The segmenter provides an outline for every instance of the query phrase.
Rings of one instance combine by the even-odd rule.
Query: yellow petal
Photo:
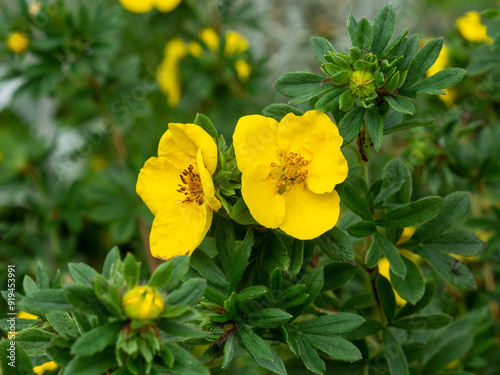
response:
[[[215,196],[215,191],[213,181],[210,173],[205,166],[203,158],[201,149],[198,150],[197,161],[198,173],[199,173],[203,189],[204,199],[213,211],[218,211],[221,207],[221,203]]]
[[[247,39],[241,34],[237,32],[232,30],[228,30],[225,35],[225,41],[224,54],[227,56],[237,55],[242,53],[248,49],[248,45],[249,43]]]
[[[463,16],[458,18],[456,22],[457,27],[459,31],[465,39],[475,42],[479,43],[484,42],[491,44],[492,40],[487,34],[487,30],[486,26],[481,23],[481,16],[478,12],[474,11],[470,11]]]
[[[340,149],[343,141],[336,126],[326,114],[316,111],[308,111],[302,116],[295,116],[292,112],[282,119],[279,126],[278,143],[285,153],[292,152],[298,153],[308,161],[307,169],[308,173],[306,181],[307,185],[312,192],[319,194],[332,192],[335,186],[344,181],[347,176],[348,170],[348,164]]]
[[[176,144],[172,136],[172,132],[168,129],[163,135],[160,140],[158,148],[158,157],[165,157],[177,168],[182,171],[191,164],[196,164],[195,157],[190,156],[186,155],[182,149]]]
[[[334,227],[338,220],[340,211],[340,200],[336,190],[330,193],[320,194],[312,193],[303,183],[292,186],[291,189],[283,194],[285,201],[286,211],[283,223],[278,227],[291,236],[300,239],[305,240],[314,239]]]
[[[257,164],[248,168],[242,175],[242,195],[244,200],[248,207],[251,214],[256,221],[267,228],[278,228],[282,222],[285,215],[285,201],[282,195],[278,195],[278,188],[275,180],[269,177],[270,168],[267,165]]]
[[[178,256],[190,254],[197,248],[202,241],[210,225],[212,219],[211,210],[207,205],[201,205],[196,202],[188,202],[184,203],[177,201],[162,206],[162,207],[155,217],[150,235],[150,244],[151,254],[155,257],[165,260]]]
[[[215,171],[217,166],[217,159],[218,155],[217,146],[213,138],[204,130],[200,126],[193,124],[188,124],[170,123],[169,126],[173,139],[178,148],[185,154],[194,160],[195,160],[199,149],[201,149],[205,166],[212,175]],[[165,150],[160,141],[159,152],[159,156],[161,147],[161,153],[168,153],[168,150]]]
[[[141,170],[137,180],[136,191],[154,215],[158,213],[163,205],[183,199],[183,195],[177,191],[181,182],[179,175],[183,171],[180,170],[165,157],[154,157],[149,159]]]
[[[38,316],[22,311],[21,311],[17,314],[17,318],[20,319],[24,319],[37,320],[38,318]]]
[[[155,1],[157,10],[161,12],[169,12],[176,8],[181,2],[183,0],[157,0]]]
[[[56,370],[58,367],[57,363],[53,361],[51,361],[35,367],[34,366],[33,370],[35,374],[40,375],[45,373],[45,371],[49,371]]]
[[[234,65],[238,78],[241,82],[247,82],[252,70],[252,68],[250,64],[246,61],[241,59],[238,59],[235,63]]]
[[[148,12],[152,10],[154,5],[154,0],[119,0],[123,7],[129,11],[135,13],[144,13]]]
[[[238,167],[242,173],[248,168],[260,163],[269,168],[272,162],[278,162],[281,151],[277,144],[278,122],[271,118],[258,115],[250,115],[240,118],[236,126],[233,136],[233,141]]]
[[[390,280],[390,276],[389,269],[390,267],[387,258],[384,257],[379,260],[378,265],[378,269],[380,274],[389,280]],[[398,295],[398,293],[393,289],[396,298],[396,302],[398,306],[404,306],[406,303],[406,301]]]

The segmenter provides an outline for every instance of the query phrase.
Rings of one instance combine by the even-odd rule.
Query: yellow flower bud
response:
[[[148,286],[138,286],[128,291],[122,298],[122,305],[125,315],[130,318],[136,320],[152,320],[160,315],[164,308],[164,303],[160,294],[154,289]]]
[[[352,93],[358,97],[363,98],[367,97],[371,95],[375,92],[375,78],[371,72],[365,71],[355,71],[352,75],[349,82],[349,87]]]
[[[13,32],[11,33],[10,33],[7,39],[7,47],[12,51],[17,54],[21,54],[22,53],[26,50],[29,45],[29,40],[26,35],[20,32]]]

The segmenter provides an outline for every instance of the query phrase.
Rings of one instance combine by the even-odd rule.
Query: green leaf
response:
[[[13,356],[15,359],[15,361],[11,361],[11,359],[7,357],[10,356],[11,341],[6,339],[0,341],[0,350],[2,354],[0,357],[0,367],[2,375],[36,375],[33,371],[33,365],[28,355],[23,348],[19,345],[14,345],[14,349],[15,353]],[[14,362],[13,366],[8,364]]]
[[[129,289],[134,288],[137,284],[139,280],[140,274],[140,266],[131,253],[127,253],[127,254],[123,262],[123,275]]]
[[[424,296],[425,286],[423,277],[419,269],[412,261],[402,255],[401,257],[406,267],[407,272],[406,277],[402,278],[395,273],[391,267],[390,272],[390,276],[391,282],[398,295],[410,303],[415,304]]]
[[[349,36],[352,44],[354,45],[355,37],[358,26],[358,23],[352,15],[351,12],[348,17],[347,25],[348,29]]]
[[[379,299],[387,319],[389,323],[393,320],[395,313],[396,308],[396,304],[395,295],[391,284],[388,279],[387,279],[379,273],[376,280],[376,288]]]
[[[250,325],[261,328],[275,328],[288,322],[293,316],[282,310],[275,308],[265,308],[260,310],[254,311],[248,314],[246,320]]]
[[[246,225],[259,225],[254,219],[251,214],[243,198],[239,197],[233,206],[231,215],[235,222],[239,224]]]
[[[177,344],[170,343],[166,343],[165,346],[172,354],[175,359],[173,366],[167,370],[169,374],[170,373],[178,375],[210,375],[209,369],[201,363],[189,352],[181,347]]]
[[[377,333],[382,330],[384,326],[380,322],[372,320],[368,320],[358,328],[352,331],[343,334],[342,336],[350,340],[360,340],[366,337],[371,336]]]
[[[114,264],[119,260],[120,260],[120,253],[119,248],[115,246],[110,250],[106,256],[103,266],[102,275],[108,280],[111,276],[111,269]]]
[[[374,206],[376,206],[380,204],[386,200],[386,199],[390,198],[400,191],[403,186],[405,183],[404,179],[385,186],[377,196],[374,202]],[[382,185],[383,187],[383,182]]]
[[[317,60],[320,64],[323,64],[327,62],[327,61],[324,56],[325,55],[330,51],[336,52],[336,51],[329,41],[323,37],[313,36],[311,40],[312,44],[312,48],[315,56]]]
[[[407,70],[410,65],[412,62],[420,47],[420,41],[419,36],[418,34],[414,34],[409,37],[408,37],[404,52],[402,54],[404,57],[403,70]]]
[[[262,296],[266,293],[267,293],[267,289],[265,286],[259,285],[255,285],[257,286],[252,286],[244,289],[238,293],[239,299],[243,302],[251,300]]]
[[[365,256],[365,263],[368,268],[372,268],[375,267],[378,263],[380,259],[381,255],[381,249],[378,242],[374,240],[371,244]]]
[[[384,97],[384,98],[394,110],[395,110],[402,113],[407,114],[413,115],[415,112],[415,108],[413,104],[408,100],[400,96],[389,95]]]
[[[325,363],[321,359],[315,350],[303,336],[303,335],[290,329],[289,333],[289,337],[290,341],[294,340],[293,341],[297,351],[305,365],[309,370],[316,374],[323,374],[326,369]]]
[[[356,101],[356,96],[352,94],[351,90],[347,90],[342,93],[339,98],[339,109],[340,109],[345,112],[349,111],[354,105]]]
[[[273,359],[272,352],[270,348],[261,337],[254,333],[251,329],[244,325],[239,325],[239,333],[242,343],[252,356],[256,357],[260,359],[267,360],[271,361]]]
[[[396,319],[400,319],[402,317],[415,314],[419,312],[429,305],[434,295],[435,291],[435,286],[434,281],[430,280],[426,282],[424,295],[422,297],[418,302],[414,304],[410,303],[406,303],[404,307],[400,310],[396,316]]]
[[[373,141],[375,150],[378,152],[381,146],[382,141],[383,129],[383,122],[382,118],[379,113],[377,107],[374,107],[365,111],[365,121],[368,132]]]
[[[448,325],[451,321],[451,316],[444,314],[433,314],[435,315],[415,316],[406,318],[399,320],[393,321],[391,325],[397,328],[405,329],[409,331],[424,330],[430,330],[439,329]]]
[[[433,124],[434,124],[435,120],[433,119],[412,119],[410,120],[401,121],[395,125],[389,126],[386,127],[384,123],[383,135],[384,134],[385,135],[393,133],[398,131],[405,130],[417,127],[429,126]]]
[[[56,289],[39,290],[24,298],[19,302],[23,308],[36,315],[41,315],[56,311],[72,311],[76,309],[70,304],[66,298],[64,290]]]
[[[117,321],[100,326],[94,329],[77,339],[71,348],[72,352],[77,355],[86,356],[92,355],[103,350],[107,347],[115,344],[117,340],[118,334],[124,324],[122,321]]]
[[[435,237],[450,228],[456,223],[467,215],[470,210],[470,193],[464,192],[455,192],[445,197],[442,207],[438,215],[432,220],[419,227],[415,232],[411,239],[412,242],[419,243],[424,241],[429,238]]]
[[[359,327],[366,322],[364,318],[356,314],[342,312],[329,315],[320,316],[316,319],[295,324],[294,327],[303,333],[311,334],[326,335],[343,333],[351,331]]]
[[[454,286],[461,289],[470,290],[475,290],[477,287],[474,277],[470,271],[458,260],[440,252],[437,252],[424,247],[419,249],[418,254],[427,261],[436,272],[440,276]]]
[[[69,271],[73,280],[75,283],[92,287],[93,286],[92,279],[100,274],[91,267],[86,264],[82,263],[69,263],[68,265]]]
[[[399,182],[400,181],[404,181],[404,183],[397,193],[390,197],[391,198],[386,199],[386,203],[395,203],[400,204],[409,202],[411,196],[412,190],[412,182],[411,173],[403,162],[398,158],[394,158],[386,164],[383,174],[383,189],[387,188],[391,185]]]
[[[407,274],[407,269],[403,260],[397,249],[392,242],[385,237],[378,233],[375,233],[374,238],[384,255],[387,259],[390,265],[390,270],[396,275],[402,278],[405,278]]]
[[[362,356],[358,348],[353,344],[345,339],[338,336],[333,335],[329,336],[318,334],[304,334],[304,338],[312,345],[334,358],[339,360],[352,362],[362,359]]]
[[[309,294],[308,299],[302,304],[288,309],[288,312],[293,316],[292,320],[296,318],[316,299],[322,288],[324,281],[324,273],[322,268],[315,268],[309,272],[300,280],[298,284],[302,284],[306,285],[305,293]]]
[[[348,235],[344,233],[340,228],[334,227],[329,231],[320,236],[321,237],[316,238],[316,242],[320,248],[321,251],[331,259],[338,262],[350,262],[354,260],[354,254],[352,245]]]
[[[279,121],[289,113],[293,113],[298,116],[304,115],[303,114],[303,113],[294,107],[286,104],[271,104],[266,107],[263,111],[263,115],[266,116],[271,117],[278,121]]]
[[[336,262],[332,262],[324,267],[324,283],[321,291],[333,290],[339,288],[352,279],[354,275],[357,271],[357,266],[350,263]]]
[[[223,353],[223,361],[221,367],[224,369],[228,366],[232,359],[234,355],[234,352],[235,334],[230,334],[224,345]]]
[[[411,87],[411,90],[420,93],[429,93],[428,90],[445,89],[453,86],[460,82],[464,77],[466,73],[465,69],[457,68],[447,68],[443,70],[438,72],[432,76]]]
[[[304,253],[304,241],[295,239],[292,246],[288,248],[288,257],[290,261],[288,273],[290,277],[295,277],[299,273],[303,263]]]
[[[192,254],[190,259],[192,267],[196,270],[209,281],[218,286],[226,287],[229,285],[225,275],[215,263],[203,250],[197,249]]]
[[[206,286],[206,281],[202,279],[198,278],[192,278],[183,284],[169,295],[166,300],[166,305],[191,305],[199,302],[203,296]]]
[[[30,295],[35,292],[39,290],[37,285],[35,281],[28,275],[25,275],[23,279],[23,289],[26,295]]]
[[[149,286],[156,289],[156,290],[160,291],[164,290],[169,281],[172,274],[173,265],[173,261],[166,261],[156,268],[151,277],[148,283]]]
[[[406,81],[403,87],[411,87],[415,83],[433,66],[439,55],[443,45],[443,38],[435,38],[430,41],[421,48],[412,61],[409,67],[407,76]]]
[[[313,73],[305,72],[291,72],[277,79],[274,84],[275,89],[281,94],[293,98],[300,98],[300,101],[294,102],[294,104],[307,100],[324,92],[334,87],[332,84],[324,83],[325,77]],[[289,104],[293,104],[291,100]]]
[[[457,232],[446,233],[436,237],[426,240],[423,244],[426,249],[465,256],[476,256],[482,253],[485,246],[485,243],[479,239],[476,235],[470,232],[461,231]]]
[[[88,314],[100,316],[107,315],[107,312],[105,307],[97,297],[94,292],[94,288],[78,284],[71,284],[66,286],[65,285],[66,297],[68,302],[80,311],[86,314]]]
[[[37,262],[36,281],[37,285],[40,290],[49,288],[49,278],[47,273],[44,267],[40,261]]]
[[[374,223],[370,221],[359,221],[361,222],[356,222],[348,226],[346,229],[349,234],[355,237],[360,238],[366,237],[376,232],[378,230],[377,229]]]
[[[391,4],[388,4],[378,12],[374,20],[373,27],[373,39],[371,44],[370,51],[375,55],[380,55],[389,42],[391,38],[395,28],[396,14]]]
[[[407,361],[401,346],[400,344],[394,336],[388,329],[384,329],[382,339],[383,350],[387,360],[389,367],[391,375],[410,375]]]
[[[455,360],[462,357],[473,346],[474,342],[474,335],[467,333],[468,334],[458,335],[451,340],[445,342],[437,352],[431,357],[426,359],[426,363],[424,367],[423,371],[428,372],[433,372],[438,369],[442,368]]]
[[[409,32],[409,28],[406,28],[406,29],[402,31],[384,51],[380,57],[385,57],[389,55],[389,54],[394,55],[396,54],[403,40]]]
[[[403,228],[418,225],[430,220],[437,216],[443,204],[443,200],[442,197],[432,196],[430,197],[426,197],[414,202],[403,205],[388,212],[382,217],[376,220],[375,224],[379,226],[393,228]]]
[[[367,19],[363,17],[359,23],[356,32],[354,36],[353,46],[357,47],[361,49],[369,49],[373,39],[373,30],[371,25]]]
[[[54,313],[46,314],[47,320],[52,327],[62,336],[69,339],[75,338],[81,336],[74,322],[69,313],[65,312],[52,312]]]
[[[338,189],[341,201],[350,209],[364,220],[369,221],[373,220],[373,216],[371,212],[367,202],[365,198],[361,196],[359,192],[355,189],[353,185],[347,182],[342,185],[342,188]]]
[[[280,375],[287,375],[287,372],[285,367],[280,357],[272,350],[271,349],[272,359],[273,360],[264,360],[252,355],[254,359],[260,366],[276,373]]]
[[[206,115],[199,113],[198,112],[194,120],[194,124],[198,125],[199,126],[203,129],[213,138],[217,139],[218,136],[217,131],[215,127],[211,121]]]
[[[23,347],[23,348],[29,356],[41,356],[45,355],[45,349],[50,345],[53,338],[57,338],[57,336],[49,332],[40,329],[34,328],[28,328],[20,331],[16,333],[15,338],[15,342]]]
[[[343,139],[343,146],[348,144],[352,142],[357,136],[363,124],[363,118],[365,109],[360,107],[355,107],[344,116],[338,125],[340,135]]]
[[[340,107],[340,97],[345,91],[344,87],[326,92],[315,104],[315,110],[322,112],[327,112],[332,111],[336,107]]]
[[[229,283],[234,287],[239,283],[248,264],[248,261],[251,254],[252,248],[254,241],[254,237],[253,232],[251,228],[249,228],[244,239],[241,243],[237,245],[235,250],[230,256],[231,265],[228,272]]]

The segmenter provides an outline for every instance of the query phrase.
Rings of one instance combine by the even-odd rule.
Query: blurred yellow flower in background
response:
[[[174,107],[179,103],[181,95],[180,71],[179,64],[180,60],[186,56],[187,52],[186,46],[183,40],[179,38],[174,38],[168,42],[165,48],[164,57],[157,70],[157,80],[162,91],[166,94],[169,106]]]
[[[254,219],[262,225],[269,228],[279,228],[291,236],[303,240],[315,238],[334,227],[338,220],[340,209],[340,199],[334,187],[346,179],[348,170],[347,162],[340,149],[343,141],[336,126],[325,113],[312,110],[299,117],[290,112],[279,123],[272,118],[256,115],[244,116],[238,121],[233,137],[233,141],[238,167],[242,173],[242,195]]]
[[[21,311],[17,314],[16,318],[20,319],[24,319],[37,320],[38,318],[38,316],[24,312],[25,311]]]
[[[180,63],[182,59],[190,55],[200,60],[205,58],[205,51],[200,43],[196,41],[185,42],[179,38],[175,38],[168,42],[165,48],[164,57],[157,70],[157,78],[160,88],[168,98],[168,103],[170,107],[174,107],[178,105],[182,94],[181,85],[181,78]],[[229,30],[225,33],[224,40],[224,46],[223,57],[230,58],[243,54],[248,49],[249,43],[247,39],[241,34],[233,30]],[[199,40],[205,44],[211,55],[219,52],[220,37],[214,29],[210,28],[206,28],[199,31]],[[245,59],[241,58],[234,61],[234,68],[240,82],[247,82],[252,71],[252,67]]]
[[[23,33],[15,31],[16,32],[13,32],[8,35],[6,43],[8,48],[12,51],[17,54],[22,54],[28,47],[30,42],[29,41],[28,37]]]
[[[58,367],[57,363],[53,361],[51,361],[35,367],[34,366],[33,371],[36,373],[34,374],[40,375],[44,374],[45,371],[49,371],[56,370]]]
[[[213,211],[218,211],[222,204],[215,196],[215,190],[211,175],[216,171],[218,153],[216,144],[212,137],[196,124],[183,124],[169,123],[169,129],[161,138],[158,149],[158,157],[153,157],[149,159],[141,170],[137,182],[136,191],[155,216],[150,236],[150,246],[152,255],[165,260],[173,257],[192,253],[202,241],[209,229],[212,221]]]
[[[450,66],[450,51],[444,44],[437,59],[433,66],[426,72],[426,77],[429,77],[446,68]],[[455,102],[457,95],[455,88],[444,89],[447,95],[438,95],[439,99],[443,101],[449,108],[453,106]]]
[[[155,8],[161,12],[169,12],[173,10],[180,4],[182,0],[119,0],[123,7],[129,11],[135,13],[144,13],[149,12]]]
[[[481,23],[481,17],[479,13],[475,11],[469,11],[464,16],[457,18],[456,25],[459,31],[464,38],[470,41],[480,43],[485,42],[491,44],[493,40],[487,34],[487,27]]]

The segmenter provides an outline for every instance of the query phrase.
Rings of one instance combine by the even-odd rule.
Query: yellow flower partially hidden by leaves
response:
[[[135,13],[146,13],[156,8],[159,11],[164,13],[169,12],[173,10],[180,4],[182,0],[119,0],[123,7],[129,11]]]
[[[215,196],[215,192],[212,176],[216,169],[218,153],[215,141],[200,127],[194,124],[185,124],[169,123],[169,129],[161,138],[158,150],[158,157],[152,157],[146,162],[139,175],[136,188],[138,194],[155,216],[150,236],[150,246],[152,255],[162,259],[168,259],[173,257],[192,253],[202,241],[209,229],[212,221],[213,211],[218,211],[222,205]]]
[[[334,188],[346,179],[348,170],[347,162],[340,150],[343,141],[336,126],[326,114],[316,111],[310,111],[301,116],[296,116],[292,113],[285,116],[279,123],[274,119],[258,115],[245,116],[238,121],[233,137],[234,148],[239,169],[242,173],[242,195],[254,219],[262,225],[269,228],[279,228],[293,237],[304,240],[316,238],[333,227],[338,222],[340,198]]]
[[[481,17],[479,13],[475,11],[469,11],[464,16],[457,18],[456,25],[461,35],[466,39],[470,41],[480,43],[485,42],[489,44],[493,42],[492,38],[487,35],[487,27],[481,23]]]
[[[390,280],[390,271],[389,273],[390,266],[388,260],[384,257],[379,260],[378,265],[379,274]],[[396,304],[400,306],[404,306],[407,302],[402,298],[400,297],[394,288],[393,289],[396,300]]]
[[[58,367],[57,363],[53,361],[51,361],[35,367],[34,366],[33,370],[35,374],[40,375],[44,374],[46,370],[47,371],[52,371],[57,369]]]
[[[432,76],[438,72],[450,66],[450,52],[446,45],[444,44],[436,61],[430,69],[426,73],[426,77]],[[444,90],[447,95],[438,95],[439,99],[442,101],[450,108],[454,105],[457,95],[455,88],[449,88]]]
[[[164,54],[164,59],[159,66],[157,70],[157,80],[162,91],[166,94],[169,106],[174,108],[179,103],[181,95],[181,81],[179,65],[180,60],[186,56],[188,50],[183,40],[179,38],[174,38],[167,43]]]
[[[21,54],[28,48],[29,44],[30,43],[28,38],[24,33],[18,32],[16,31],[9,34],[6,42],[8,49],[17,54]]]
[[[137,286],[125,293],[122,299],[122,307],[125,314],[128,317],[135,320],[152,320],[158,317],[163,312],[164,304],[162,296],[154,289],[148,286]]]
[[[16,318],[21,319],[37,320],[38,318],[38,316],[31,314],[28,313],[23,311],[21,311],[17,314]]]
[[[239,59],[234,64],[237,75],[238,75],[238,79],[242,82],[247,82],[251,73],[252,69],[251,65],[246,61],[241,59]]]

